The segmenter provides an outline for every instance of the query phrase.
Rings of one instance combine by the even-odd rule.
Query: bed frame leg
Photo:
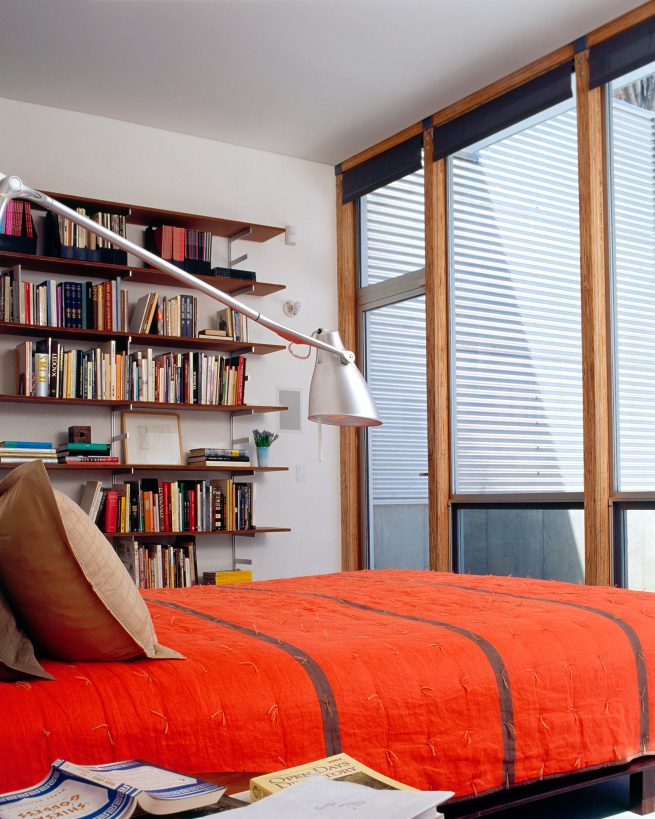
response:
[[[647,815],[655,810],[655,770],[652,768],[648,768],[630,775],[630,810],[639,815]]]

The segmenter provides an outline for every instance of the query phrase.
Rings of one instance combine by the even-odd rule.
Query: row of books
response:
[[[245,399],[246,361],[245,356],[229,357],[195,351],[183,353],[172,352],[154,355],[152,349],[130,353],[117,351],[115,339],[91,349],[65,349],[62,343],[51,338],[37,341],[27,340],[16,346],[17,391],[19,395],[31,396],[101,400],[121,400],[230,406],[242,405]]]
[[[181,588],[190,587],[198,583],[195,539],[191,538],[177,538],[174,543],[140,543],[136,540],[128,539],[121,539],[114,546],[115,550],[137,586],[144,589],[167,588]]]
[[[110,533],[239,531],[253,529],[253,484],[230,479],[164,481],[160,478],[143,478],[103,488],[100,481],[87,482],[83,488],[81,506],[104,531]]]
[[[197,337],[197,297],[189,295],[179,295],[172,297],[161,296],[156,292],[150,292],[139,299],[133,311],[129,326],[130,332],[141,334],[152,333],[162,335],[190,338]]]
[[[231,308],[219,310],[217,316],[218,328],[198,331],[197,297],[183,294],[172,297],[161,296],[156,292],[147,293],[138,300],[128,321],[129,304],[127,291],[123,287],[120,279],[104,281],[98,284],[91,282],[45,280],[39,283],[23,279],[20,264],[0,272],[0,321],[32,325],[108,331],[131,332],[137,334],[155,334],[188,338],[224,338],[248,342],[248,319]]]
[[[99,236],[91,230],[76,224],[66,217],[48,212],[46,216],[45,247],[46,255],[86,261],[125,265],[127,261],[127,253],[117,247],[110,241]],[[126,215],[99,211],[89,214],[84,207],[78,207],[75,212],[88,217],[102,227],[110,230],[122,237],[126,237]]]
[[[168,225],[145,228],[144,247],[175,265],[192,273],[209,273],[211,269],[212,236],[211,232]]]
[[[33,221],[30,203],[16,199],[8,201],[3,217],[0,221],[0,249],[12,252],[35,253],[37,239]]]

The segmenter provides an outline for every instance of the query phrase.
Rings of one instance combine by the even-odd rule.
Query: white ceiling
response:
[[[331,164],[335,164],[640,4],[634,0],[0,0],[0,96],[109,117]]]

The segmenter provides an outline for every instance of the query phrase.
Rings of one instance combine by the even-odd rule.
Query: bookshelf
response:
[[[0,313],[0,335],[9,350],[16,338],[37,339],[49,338],[63,342],[78,342],[77,346],[89,349],[113,340],[129,351],[146,347],[187,353],[196,351],[217,356],[266,356],[284,349],[284,345],[220,338],[179,337],[174,335],[52,326],[3,320]],[[151,410],[201,414],[214,413],[229,420],[229,439],[234,442],[232,418],[262,413],[276,413],[286,410],[284,406],[246,403],[201,404],[105,399],[65,398],[15,394],[5,389],[0,395],[0,405],[20,405],[20,410],[46,419],[53,407],[66,407],[68,424],[81,423],[79,416],[88,424],[88,411],[109,413],[112,439],[116,438],[118,413],[123,410]],[[284,228],[56,193],[49,194],[73,208],[84,207],[90,212],[97,210],[123,215],[128,225],[145,228],[166,225],[207,232],[230,243],[236,239],[251,242],[264,243],[284,233]],[[0,271],[19,265],[32,281],[38,282],[34,274],[45,273],[62,282],[71,277],[103,281],[121,280],[121,290],[129,292],[131,284],[155,288],[162,286],[184,291],[186,284],[156,269],[137,264],[128,256],[126,265],[45,255],[41,252],[28,253],[0,250]],[[207,466],[164,464],[154,465],[91,462],[46,464],[48,472],[85,481],[87,472],[109,477],[112,486],[129,475],[160,474],[168,480],[191,480],[215,475],[251,476],[254,481],[259,473],[288,472],[287,466]],[[227,535],[232,537],[232,568],[242,561],[236,559],[235,538],[260,534],[290,532],[286,526],[259,526],[242,530],[106,533],[110,539],[131,537],[141,539]],[[202,280],[233,296],[264,297],[283,290],[285,285],[239,277],[233,273],[229,276],[201,275]],[[1,472],[13,469],[16,464],[0,464]],[[207,296],[191,291],[200,300],[212,302]],[[137,300],[130,297],[130,311]],[[43,247],[43,236],[39,235],[39,248]]]

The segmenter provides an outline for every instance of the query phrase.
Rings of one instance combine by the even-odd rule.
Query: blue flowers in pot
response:
[[[279,435],[267,430],[259,430],[255,429],[252,431],[257,453],[257,462],[260,467],[269,465],[269,455],[270,447],[274,441],[278,439]]]

